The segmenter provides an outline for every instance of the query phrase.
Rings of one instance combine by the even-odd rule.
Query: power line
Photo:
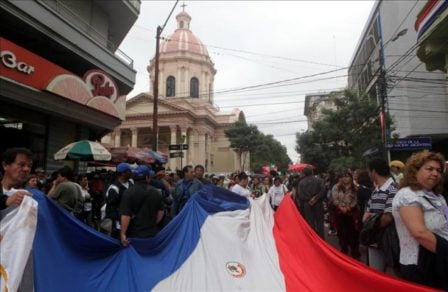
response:
[[[403,78],[398,80],[390,90],[391,90],[405,78],[408,76],[415,70],[423,64],[424,63],[418,63],[420,64],[416,64],[418,65],[414,67],[413,70],[412,70],[408,73]]]
[[[274,82],[265,83],[251,86],[237,88],[220,91],[213,93],[215,94],[239,92],[263,90],[275,88],[291,86],[301,84],[305,84],[318,81],[334,79],[345,77],[348,75],[338,75],[336,76],[328,77],[316,79],[307,80],[307,81],[298,82],[283,84],[281,83],[291,82],[291,79],[282,80]],[[293,78],[293,80],[298,80],[308,78],[312,76],[326,75],[326,72],[320,73]],[[176,98],[188,98],[191,96],[187,95],[179,96],[180,95],[176,94]],[[198,96],[207,96],[207,94],[201,94]]]
[[[275,105],[293,104],[305,103],[303,102],[305,101],[291,101],[293,102],[288,102],[274,103],[270,103],[252,104],[235,105],[227,106],[220,106],[220,108],[229,108],[237,106],[240,107],[245,107],[258,106]]]
[[[300,76],[300,77],[293,78],[281,80],[267,83],[260,84],[248,86],[237,88],[215,92],[216,94],[223,93],[231,92],[237,90],[239,91],[244,90],[262,87],[284,83],[295,81],[312,77],[315,77],[332,73],[347,69],[348,68],[340,68],[342,69],[337,69],[318,73]]]
[[[291,111],[298,111],[298,109],[294,108],[290,109],[287,109],[280,111],[273,112],[263,113],[247,116],[245,117],[247,118],[251,118],[257,116],[266,115],[270,115],[279,113],[283,113]]]
[[[236,96],[237,95],[223,96],[225,97],[220,96],[219,98],[214,98],[215,102],[225,102],[231,100],[241,100],[241,97],[243,96],[245,100],[259,99],[263,99],[268,98],[274,99],[290,97],[295,97],[308,93],[316,93],[316,95],[322,94],[326,94],[327,92],[318,93],[316,90],[307,90],[305,91],[290,91],[293,93],[285,94],[280,92],[278,93],[259,93],[244,95],[240,95]],[[339,90],[343,90],[342,88],[338,88]]]
[[[247,54],[254,55],[276,59],[281,59],[281,60],[297,62],[310,64],[317,65],[333,67],[337,68],[341,68],[342,66],[331,64],[300,59],[281,56],[278,56],[262,53],[246,50],[237,49],[231,48],[226,48],[224,47],[207,44],[205,44],[201,42],[205,47],[209,48],[213,48],[222,50],[242,53]],[[153,31],[153,30],[144,26],[138,25],[134,25],[137,27],[146,30]],[[169,39],[169,37],[162,37],[161,39],[168,41],[180,42],[181,41]],[[182,40],[182,43],[186,43],[195,44],[197,43],[189,42]]]
[[[307,122],[308,122],[308,119],[295,119],[293,120],[272,121],[268,121],[264,122],[265,121],[254,122],[252,123],[256,123],[258,125],[268,125],[277,124],[290,123]]]
[[[311,93],[322,94],[326,93],[329,91],[341,91],[345,89],[345,88],[338,87],[336,88],[322,88],[310,90],[305,90],[301,91],[293,90],[279,92],[277,91],[273,92],[261,93],[240,93],[232,94],[232,97],[245,96],[243,97],[252,96],[276,95],[291,94]],[[220,98],[225,98],[222,96],[220,96]]]

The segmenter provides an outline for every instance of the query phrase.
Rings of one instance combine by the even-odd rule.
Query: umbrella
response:
[[[157,151],[149,150],[148,152],[149,154],[155,161],[160,163],[163,164],[167,163],[168,159],[167,155],[163,153]]]
[[[64,147],[58,151],[54,155],[54,160],[72,160],[95,161],[109,161],[112,157],[110,152],[102,145],[100,143],[86,140],[82,140],[77,142],[72,143]]]
[[[124,146],[126,147],[114,147],[110,148],[110,151],[112,155],[112,161],[116,163],[126,162],[131,163],[144,163],[148,164],[152,163],[156,160],[155,159],[151,157],[149,153],[143,149],[135,147],[128,147]]]
[[[308,167],[312,169],[316,168],[313,165],[305,163],[299,163],[297,164],[291,164],[288,169],[288,171],[299,172],[303,171],[306,167]]]

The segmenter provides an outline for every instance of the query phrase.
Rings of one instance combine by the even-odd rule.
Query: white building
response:
[[[316,121],[319,120],[322,115],[322,110],[325,109],[332,110],[336,110],[335,100],[340,99],[345,97],[344,91],[335,91],[331,92],[306,94],[305,98],[304,114],[307,118],[308,122],[308,129],[313,129],[313,126]]]
[[[448,154],[448,84],[445,73],[441,71],[429,72],[416,55],[419,44],[417,40],[417,33],[414,27],[418,15],[427,2],[423,1],[377,1],[373,8],[359,40],[350,65],[348,82],[349,88],[366,94],[380,104],[384,97],[386,110],[393,118],[395,130],[389,133],[389,137],[431,137],[434,150]]]

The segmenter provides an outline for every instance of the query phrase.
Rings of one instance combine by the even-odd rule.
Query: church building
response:
[[[169,154],[169,144],[187,144],[189,149],[183,151],[185,157],[169,158],[168,167],[172,170],[179,169],[187,164],[195,165],[202,164],[208,173],[232,172],[239,169],[241,165],[249,166],[249,154],[244,164],[240,163],[238,155],[230,148],[230,144],[223,131],[239,120],[245,120],[244,113],[236,108],[230,112],[222,112],[215,106],[213,93],[216,70],[205,45],[190,30],[191,16],[183,11],[176,16],[178,26],[174,33],[160,44],[159,71],[158,126],[159,129],[158,151]],[[154,135],[152,130],[153,112],[153,96],[145,91],[127,100],[125,121],[102,141],[117,146],[151,147]],[[147,68],[150,80],[150,84],[154,84],[155,58],[153,58]]]

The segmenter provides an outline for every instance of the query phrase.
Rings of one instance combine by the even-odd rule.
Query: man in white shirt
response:
[[[251,191],[247,188],[249,181],[248,177],[246,173],[243,172],[238,175],[239,180],[238,184],[234,185],[230,190],[235,193],[236,193],[241,196],[249,198],[250,196],[251,198]]]

